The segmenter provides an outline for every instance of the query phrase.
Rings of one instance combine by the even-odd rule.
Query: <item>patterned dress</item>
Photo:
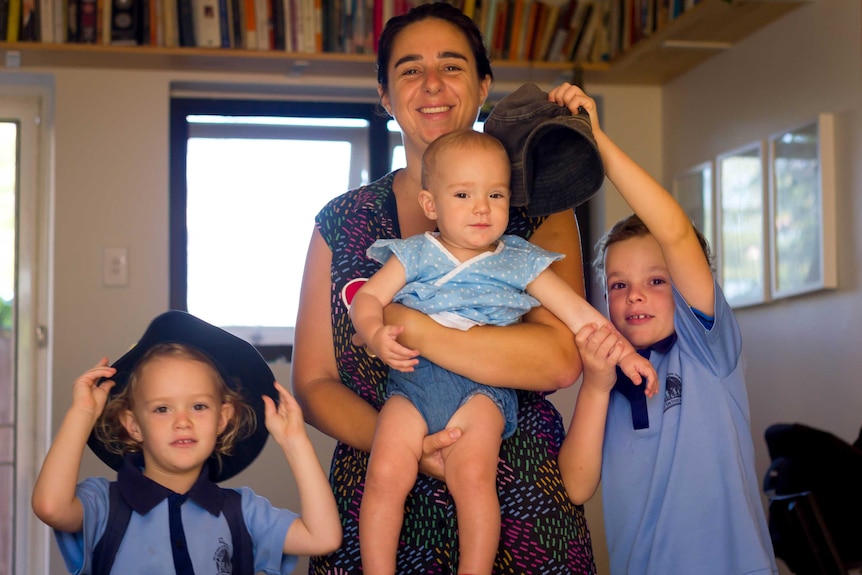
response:
[[[519,391],[519,424],[516,434],[502,443],[497,480],[502,519],[500,546],[494,568],[494,575],[551,574],[595,574],[591,541],[582,507],[573,505],[568,499],[557,466],[557,454],[565,431],[560,415],[543,393]],[[318,214],[315,223],[332,252],[331,287],[332,323],[336,360],[342,382],[379,410],[384,403],[388,366],[351,344],[354,332],[346,307],[362,279],[371,277],[381,265],[366,256],[366,249],[377,239],[399,237],[392,186],[394,173],[333,200]],[[455,574],[458,568],[458,535],[454,503],[443,482],[421,474],[407,499],[397,562],[398,574]],[[325,557],[312,559],[310,572],[316,575],[341,575],[361,573],[358,531],[358,516],[369,454],[338,442],[333,456],[330,477],[345,530],[341,549]],[[507,233],[528,238],[544,219],[527,219],[523,210],[512,210]]]

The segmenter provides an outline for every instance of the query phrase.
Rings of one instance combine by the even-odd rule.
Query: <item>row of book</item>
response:
[[[6,41],[200,47],[318,53],[327,52],[346,54],[375,53],[377,40],[386,20],[410,9],[416,3],[428,0],[0,0],[0,41]],[[477,22],[493,59],[517,61],[592,62],[611,60],[694,6],[699,0],[448,0]]]

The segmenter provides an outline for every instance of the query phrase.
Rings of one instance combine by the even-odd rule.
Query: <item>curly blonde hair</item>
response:
[[[149,349],[135,365],[124,388],[110,398],[95,426],[94,433],[110,452],[120,455],[141,451],[141,444],[131,437],[122,423],[122,417],[125,412],[133,410],[134,404],[133,399],[134,391],[140,383],[145,367],[154,360],[160,358],[172,358],[202,363],[210,369],[213,377],[219,387],[223,404],[232,404],[233,414],[224,431],[218,436],[213,454],[220,470],[223,457],[231,455],[236,444],[254,433],[257,423],[255,411],[244,398],[238,384],[231,388],[224,379],[215,364],[203,353],[192,347],[177,343],[157,344]]]

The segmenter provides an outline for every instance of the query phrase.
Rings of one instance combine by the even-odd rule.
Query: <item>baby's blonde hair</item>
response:
[[[96,424],[94,431],[97,437],[111,453],[121,455],[141,451],[141,444],[132,438],[122,423],[122,415],[134,407],[134,391],[141,382],[144,369],[154,360],[160,358],[171,358],[198,362],[207,366],[219,390],[223,404],[232,404],[233,414],[224,431],[218,436],[213,454],[220,468],[223,456],[231,455],[236,444],[254,433],[257,423],[254,410],[243,398],[241,389],[237,386],[233,389],[227,385],[218,369],[205,354],[192,347],[178,343],[157,344],[145,353],[135,366],[124,389],[110,398]]]
[[[431,179],[446,167],[439,165],[439,155],[445,150],[451,149],[472,150],[479,149],[483,150],[498,151],[505,160],[507,166],[509,166],[509,160],[506,150],[500,141],[488,134],[470,129],[463,129],[447,133],[434,140],[426,149],[422,158],[421,184],[423,189],[431,190]]]

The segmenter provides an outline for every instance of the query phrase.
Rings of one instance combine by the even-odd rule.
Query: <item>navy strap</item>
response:
[[[113,565],[117,552],[125,533],[131,517],[132,509],[120,495],[118,482],[111,482],[109,486],[109,512],[106,529],[94,550],[92,562],[92,575],[109,575]]]
[[[230,529],[233,545],[233,555],[231,559],[233,570],[231,575],[253,575],[254,571],[253,545],[249,533],[242,515],[241,496],[239,492],[232,489],[222,488],[222,492],[225,496],[222,511]]]
[[[649,419],[647,401],[645,393],[646,385],[635,385],[617,366],[616,371],[618,377],[613,389],[622,394],[629,400],[631,407],[633,428],[636,430],[649,428]],[[661,353],[667,353],[676,341],[676,332],[642,350],[637,350],[638,354],[649,360],[652,349]]]
[[[181,508],[183,504],[187,499],[187,495],[182,495],[174,493],[168,497],[169,530],[172,555],[175,570],[177,575],[194,575],[193,565],[189,553],[181,516]]]
[[[616,370],[617,380],[613,388],[616,391],[623,394],[629,401],[631,406],[632,420],[634,430],[649,428],[649,417],[644,384],[636,385],[617,366]],[[645,358],[649,359],[650,351],[648,350],[638,350],[637,353]]]
[[[109,488],[109,513],[105,531],[95,548],[92,563],[92,575],[110,575],[119,547],[123,539],[132,515],[132,509],[121,496],[117,482],[111,482]],[[231,533],[233,552],[231,559],[232,575],[253,575],[254,571],[253,543],[243,518],[240,492],[223,487],[224,501],[222,511]],[[178,567],[177,573],[181,573]]]

